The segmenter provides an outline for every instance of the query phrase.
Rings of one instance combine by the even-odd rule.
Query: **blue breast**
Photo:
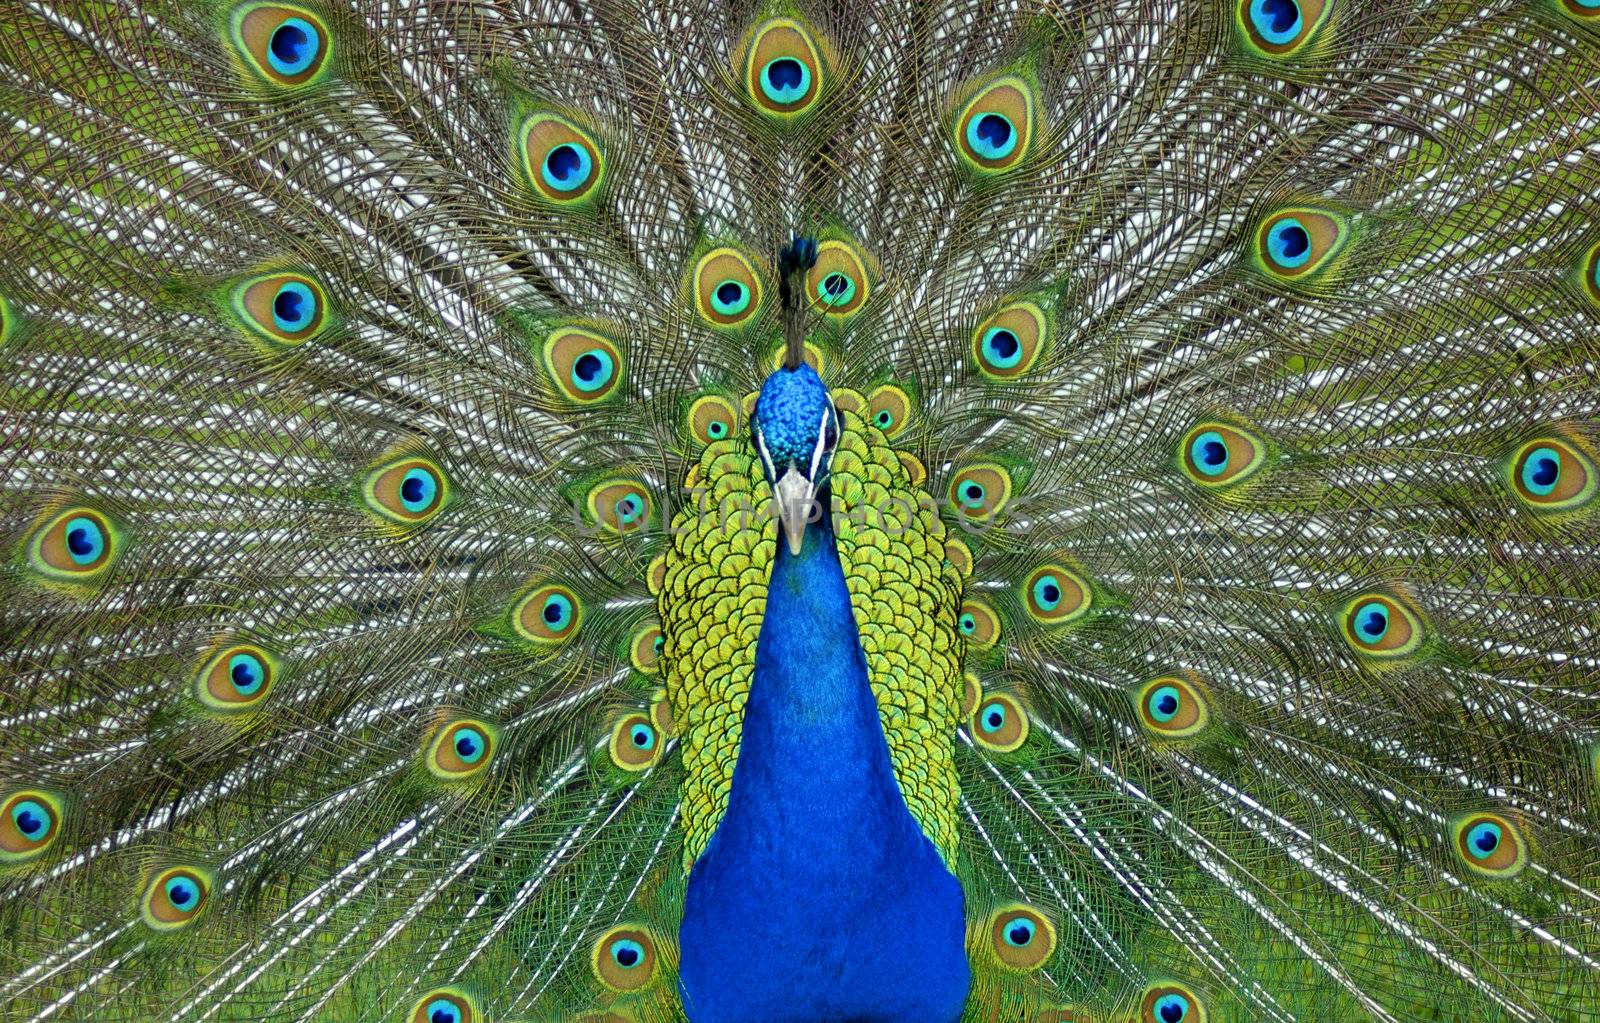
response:
[[[680,977],[685,1010],[694,1023],[954,1023],[962,1012],[970,980],[964,945],[964,907],[961,887],[910,814],[895,781],[831,529],[824,523],[812,525],[798,557],[779,544],[727,813],[690,875],[680,936]]]

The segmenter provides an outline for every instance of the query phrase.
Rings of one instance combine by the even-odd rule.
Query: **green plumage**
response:
[[[1600,1010],[1600,23],[1588,0],[983,3],[333,3],[17,2],[0,15],[0,363],[0,1015],[9,1020],[667,1021],[683,1019],[676,984],[685,878],[734,765],[696,745],[709,727],[735,747],[755,632],[773,546],[773,522],[668,549],[696,508],[762,491],[749,402],[797,324],[850,432],[850,503],[916,491],[924,507],[879,516],[929,539],[922,563],[847,529],[846,569],[899,782],[965,890],[973,984],[964,1020],[1177,1022],[1332,1020],[1580,1023]],[[776,254],[797,233],[822,245],[798,306],[782,303]],[[739,569],[703,608],[694,584]]]

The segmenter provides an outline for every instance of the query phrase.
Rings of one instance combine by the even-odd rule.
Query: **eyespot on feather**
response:
[[[1048,320],[1042,309],[1034,302],[1020,301],[1003,307],[979,325],[972,335],[971,355],[977,368],[985,377],[1002,382],[1013,381],[1028,373],[1034,366],[1047,338]]]
[[[831,239],[819,243],[816,263],[807,273],[804,286],[807,298],[813,309],[835,319],[845,319],[860,311],[870,297],[871,284],[865,259],[853,246],[841,240]]]
[[[259,706],[270,692],[278,677],[280,665],[276,657],[261,647],[253,644],[230,644],[213,653],[203,664],[196,677],[195,696],[208,710],[225,715],[247,711]]]
[[[1031,146],[1034,123],[1034,101],[1032,87],[1018,76],[1004,76],[984,87],[963,106],[954,123],[954,142],[956,150],[965,165],[980,174],[989,175],[1013,169],[1026,157]]]
[[[770,117],[782,120],[798,118],[813,109],[824,91],[826,72],[819,49],[808,29],[798,21],[788,18],[776,18],[762,24],[752,34],[746,55],[744,81],[747,95],[757,110]]]
[[[866,420],[884,433],[886,437],[893,438],[903,432],[909,424],[912,412],[912,403],[908,394],[898,386],[886,384],[874,389],[867,398]]]
[[[1398,600],[1384,593],[1368,592],[1345,602],[1340,617],[1344,638],[1352,650],[1361,656],[1380,659],[1397,659],[1414,653],[1420,648],[1424,635],[1422,623],[1418,615]]]
[[[608,479],[594,484],[587,493],[586,502],[590,518],[608,532],[619,535],[636,532],[648,526],[653,514],[653,502],[650,494],[636,481],[624,479]]]
[[[605,157],[592,137],[568,119],[549,113],[532,113],[523,119],[517,133],[518,147],[525,182],[538,199],[560,206],[574,205],[596,196],[606,172]]]
[[[1600,488],[1600,475],[1588,454],[1565,439],[1547,435],[1522,443],[1513,453],[1508,462],[1507,481],[1514,495],[1534,511],[1544,513],[1571,512],[1589,505]]]
[[[1138,687],[1134,693],[1134,703],[1141,723],[1149,733],[1164,739],[1179,739],[1192,737],[1205,730],[1211,719],[1208,698],[1193,680],[1177,675],[1166,675],[1151,680]]]
[[[0,868],[18,866],[43,856],[59,838],[65,819],[65,807],[62,799],[48,791],[36,788],[24,788],[10,791],[0,803]]]
[[[951,537],[946,540],[944,551],[945,558],[963,579],[970,577],[974,566],[973,556],[969,547],[961,540]]]
[[[1047,916],[1035,908],[1018,903],[1001,906],[990,915],[987,934],[990,951],[999,966],[1009,972],[1026,973],[1040,969],[1054,954],[1058,942],[1054,924]]]
[[[650,623],[634,631],[629,645],[630,661],[633,667],[642,674],[652,676],[659,674],[661,667],[661,659],[665,645],[664,633],[658,624]]]
[[[1235,26],[1246,52],[1263,58],[1280,60],[1297,55],[1318,35],[1331,16],[1336,0],[1235,0]]]
[[[189,925],[206,909],[214,879],[209,872],[194,866],[174,866],[158,872],[146,885],[141,901],[141,916],[146,926],[158,931],[176,931]]]
[[[1012,481],[1009,472],[998,463],[976,463],[960,470],[952,477],[947,494],[950,503],[963,518],[978,521],[992,521],[1001,514],[1012,494]]]
[[[698,444],[709,445],[735,436],[741,423],[740,413],[731,401],[718,395],[705,395],[695,400],[690,406],[687,417],[688,432]]]
[[[1196,993],[1187,986],[1174,982],[1167,982],[1148,987],[1140,999],[1140,1023],[1205,1023],[1206,1014],[1203,1004]]]
[[[1082,576],[1059,564],[1047,564],[1035,569],[1024,581],[1021,587],[1021,598],[1028,615],[1038,623],[1048,625],[1064,625],[1080,619],[1091,610],[1093,598],[1092,587]]]
[[[673,736],[676,732],[676,721],[670,702],[664,689],[659,689],[652,692],[649,713],[649,720],[662,738]]]
[[[28,544],[29,564],[37,574],[50,580],[78,583],[94,582],[114,563],[119,553],[120,537],[109,518],[97,510],[84,506],[72,506],[51,516],[32,536]]]
[[[302,6],[277,3],[251,3],[236,7],[229,18],[229,38],[244,67],[252,76],[268,86],[286,90],[296,89],[315,83],[330,65],[329,61],[334,45],[334,39],[325,21],[316,13]]]
[[[987,603],[974,599],[967,599],[960,608],[957,618],[957,632],[965,638],[974,649],[985,650],[993,647],[998,640],[1001,631],[998,617],[994,611]]]
[[[429,735],[423,749],[424,763],[430,774],[441,781],[451,782],[468,780],[487,770],[497,752],[500,734],[498,728],[492,723],[477,718],[453,718],[436,727]]]
[[[609,929],[596,940],[591,953],[590,962],[593,975],[605,988],[618,993],[627,993],[640,990],[650,985],[656,978],[658,967],[658,953],[656,941],[648,930],[640,926],[629,924],[622,924]]]
[[[1254,236],[1252,255],[1256,266],[1269,277],[1287,281],[1312,278],[1324,271],[1347,246],[1350,238],[1350,225],[1347,219],[1331,212],[1302,207],[1280,210],[1265,219]]]
[[[319,336],[329,322],[329,303],[326,292],[320,283],[307,275],[293,272],[278,272],[254,276],[236,284],[231,293],[231,306],[247,335],[273,349],[293,348]]]
[[[1509,879],[1522,871],[1528,864],[1528,847],[1520,829],[1510,818],[1496,813],[1482,812],[1458,817],[1453,825],[1453,841],[1457,857],[1474,873],[1497,879]]]
[[[515,631],[522,639],[539,646],[556,646],[564,643],[576,634],[581,623],[583,610],[581,602],[574,591],[560,584],[546,583],[536,586],[516,603],[512,616],[512,624]]]
[[[761,309],[764,297],[761,280],[751,259],[734,248],[724,246],[710,250],[696,262],[693,272],[691,289],[696,311],[707,324],[718,329],[735,329],[751,324]]]
[[[983,696],[983,688],[979,676],[967,671],[963,676],[963,689],[960,707],[960,715],[963,719],[971,717],[976,710]]]
[[[1581,23],[1595,24],[1600,17],[1600,0],[1554,0],[1561,12],[1571,18]]]
[[[429,991],[416,1000],[406,1017],[407,1023],[482,1023],[484,1018],[477,1000],[464,990],[457,987],[441,987]]]
[[[363,499],[369,511],[381,518],[403,526],[419,525],[434,517],[446,504],[450,496],[448,480],[443,471],[436,463],[424,458],[411,457],[397,460],[380,466],[369,473],[363,485]]]
[[[609,747],[610,758],[615,765],[625,771],[632,772],[642,771],[654,765],[659,758],[662,744],[662,736],[649,716],[636,712],[626,714],[619,718],[613,726]]]
[[[1030,729],[1028,714],[1018,699],[1007,693],[994,693],[982,696],[969,720],[969,727],[972,738],[980,745],[996,752],[1012,752],[1021,747],[1027,739]]]
[[[1182,440],[1179,455],[1180,466],[1187,477],[1197,485],[1210,489],[1215,489],[1241,482],[1258,472],[1265,465],[1267,446],[1262,440],[1240,427],[1216,421],[1203,421],[1190,428]]]
[[[547,373],[558,394],[567,401],[580,405],[591,405],[613,397],[619,393],[619,385],[624,378],[625,362],[622,352],[615,342],[595,331],[574,326],[565,326],[552,331],[543,343],[542,358]]]

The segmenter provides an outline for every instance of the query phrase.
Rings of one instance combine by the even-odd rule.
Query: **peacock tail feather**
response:
[[[1566,1023],[1600,1019],[1600,18],[1593,0],[766,1],[700,6],[642,0],[464,0],[448,3],[13,0],[0,15],[0,360],[0,1015],[3,1019],[661,1023],[684,1019],[680,930],[690,887],[729,807],[782,535],[755,421],[763,382],[803,354],[836,415],[827,512],[896,792],[964,897],[965,1021],[1215,1023],[1344,1019]],[[910,916],[861,962],[934,939]],[[791,273],[785,259],[795,236],[814,240],[815,261]]]

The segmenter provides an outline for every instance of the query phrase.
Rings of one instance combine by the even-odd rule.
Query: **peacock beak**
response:
[[[807,524],[820,519],[820,510],[815,499],[816,485],[791,465],[775,485],[775,495],[783,529],[791,556],[798,556],[802,548]]]

